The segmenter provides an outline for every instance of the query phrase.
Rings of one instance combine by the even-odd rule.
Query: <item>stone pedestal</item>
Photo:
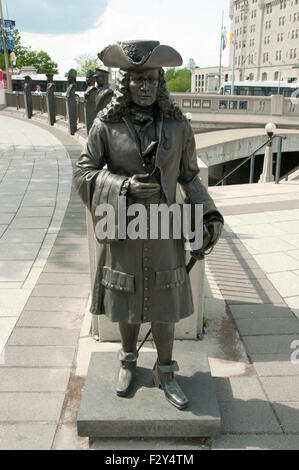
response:
[[[272,147],[272,143],[271,143],[266,146],[265,151],[263,169],[263,171],[258,182],[261,183],[272,182],[274,181],[273,170],[273,158]]]
[[[153,385],[152,374],[152,369],[156,360],[156,353],[141,352],[138,361],[136,381],[128,398],[118,397],[115,392],[115,385],[119,367],[119,363],[116,353],[92,353],[92,355],[77,420],[78,435],[82,437],[99,438],[104,437],[203,437],[216,436],[220,431],[220,415],[208,362],[206,356],[201,354],[193,355],[181,352],[177,358],[180,368],[180,372],[176,373],[176,378],[189,400],[189,407],[184,410],[178,410],[166,400],[164,392]]]

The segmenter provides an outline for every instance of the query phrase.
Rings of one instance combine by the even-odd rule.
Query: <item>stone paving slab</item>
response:
[[[56,423],[18,423],[14,424],[0,424],[0,450],[49,450],[51,447],[54,439],[57,426]]]
[[[282,401],[284,402],[276,402],[272,404],[284,429],[286,433],[299,433],[299,401],[297,402],[293,401],[289,402]]]
[[[59,419],[64,400],[64,393],[2,393],[0,395],[0,419],[1,423],[6,422],[24,422],[28,421],[32,422],[36,421],[57,422]]]
[[[82,314],[59,311],[60,312],[50,311],[52,312],[42,311],[29,311],[25,310],[22,314],[18,322],[18,327],[29,327],[60,328],[79,329],[82,322]]]
[[[291,348],[292,341],[298,341],[298,334],[296,335],[271,335],[267,336],[263,335],[259,336],[245,336],[243,339],[246,349],[249,354],[268,354],[266,353],[275,354],[283,353],[292,355],[290,354],[294,351]]]
[[[47,231],[46,229],[8,229],[2,237],[0,241],[5,242],[18,244],[27,243],[42,243]]]
[[[69,379],[70,371],[68,368],[61,369],[57,368],[24,368],[18,367],[4,368],[0,368],[0,392],[66,392]]]
[[[29,273],[33,263],[33,261],[22,261],[8,260],[3,261],[3,259],[0,263],[0,282],[24,282],[26,279]]]
[[[279,257],[276,257],[271,254],[266,254],[254,255],[254,257],[257,262],[266,273],[272,273],[279,272],[288,271],[296,269],[299,269],[299,259],[293,258],[295,257],[291,255],[292,251],[284,253],[280,253]]]
[[[5,261],[10,260],[17,261],[28,261],[26,260],[34,261],[37,255],[40,248],[40,243],[24,243],[20,244],[10,243],[6,243],[0,242],[0,261]]]
[[[273,284],[279,291],[282,297],[286,297],[299,296],[299,280],[297,275],[291,272],[286,272],[282,273],[272,273],[268,274],[269,279]]]
[[[267,399],[257,378],[255,377],[231,377],[229,378],[215,378],[214,382],[218,401],[223,402],[233,402],[236,400],[242,400],[246,401],[251,400],[262,400],[266,401]]]
[[[253,400],[234,400],[236,401],[219,402],[222,422],[221,429],[223,433],[273,433],[281,434],[282,430],[268,402],[267,401]]]
[[[269,434],[265,435],[257,434],[248,434],[246,435],[237,433],[232,435],[222,435],[213,440],[211,450],[299,450],[299,435],[277,435]]]
[[[56,312],[58,311],[71,312],[75,313],[76,312],[80,313],[84,311],[86,304],[86,299],[74,298],[63,298],[55,297],[57,298],[49,297],[30,297],[26,305],[25,310],[31,310],[48,312],[52,311]]]
[[[291,362],[291,353],[287,354],[255,354],[251,353],[250,357],[257,372],[260,377],[265,376],[290,376],[299,375],[299,362],[295,364]]]
[[[4,356],[4,360],[0,367],[67,367],[71,368],[75,352],[75,347],[59,346],[31,346],[6,346]]]
[[[40,288],[43,284],[54,284],[58,283],[66,285],[71,285],[90,286],[90,278],[89,274],[75,273],[68,274],[52,273],[47,273],[43,272],[39,279],[39,284]]]
[[[259,319],[266,318],[288,318],[293,319],[293,312],[289,309],[287,305],[277,304],[260,304],[248,303],[250,304],[230,305],[230,309],[235,319],[249,319],[254,321]]]
[[[261,377],[261,381],[265,390],[271,401],[279,402],[286,401],[284,402],[293,401],[299,401],[299,376],[284,376],[282,377]]]
[[[79,285],[72,285],[70,284],[66,286],[65,285],[51,284],[42,284],[44,285],[39,285],[33,290],[32,295],[34,297],[56,297],[65,298],[63,297],[72,298],[85,298],[89,296],[90,290],[89,285],[77,286]]]
[[[33,328],[25,327],[27,328],[22,328],[16,327],[12,333],[8,342],[8,345],[30,345],[37,346],[35,345],[52,346],[74,346],[77,344],[79,337],[79,330],[72,329],[56,328]]]
[[[27,301],[28,296],[28,292],[21,289],[1,289],[0,294],[0,317],[19,317]]]
[[[5,345],[17,321],[17,317],[12,317],[8,318],[4,317],[5,318],[0,318],[0,344],[1,346]]]
[[[279,318],[255,319],[253,324],[252,319],[236,319],[236,324],[240,333],[242,336],[263,335],[278,335],[293,334],[298,333],[298,340],[299,338],[299,324],[298,319],[294,317],[295,318]]]

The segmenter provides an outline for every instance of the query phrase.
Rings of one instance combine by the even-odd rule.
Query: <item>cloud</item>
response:
[[[27,46],[31,45],[33,49],[45,49],[54,61],[58,62],[60,73],[64,73],[72,67],[75,67],[74,58],[83,53],[96,54],[106,46],[120,40],[137,39],[157,39],[162,43],[170,45],[178,50],[182,56],[186,65],[190,58],[194,58],[197,65],[203,67],[219,65],[220,36],[222,13],[223,8],[225,12],[225,25],[229,30],[228,7],[228,0],[213,0],[213,8],[204,0],[148,0],[148,3],[144,3],[139,0],[107,0],[107,6],[103,14],[97,20],[97,25],[82,33],[59,35],[61,36],[26,33],[22,33],[22,43]],[[228,47],[223,55],[223,65],[226,65],[228,58]]]
[[[107,5],[107,0],[88,0],[87,5],[81,0],[9,0],[7,7],[10,18],[16,21],[17,26],[20,31],[33,33],[46,34],[74,34],[83,32],[95,27],[99,18],[104,12]],[[3,8],[6,14],[6,4],[3,0]]]

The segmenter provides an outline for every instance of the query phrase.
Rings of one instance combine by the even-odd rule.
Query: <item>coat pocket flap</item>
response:
[[[116,290],[129,293],[135,293],[135,288],[134,275],[132,275],[113,270],[105,265],[103,268],[102,283],[105,287]]]
[[[160,289],[174,288],[181,284],[185,281],[185,276],[186,268],[182,266],[172,270],[169,270],[156,272],[156,287]]]

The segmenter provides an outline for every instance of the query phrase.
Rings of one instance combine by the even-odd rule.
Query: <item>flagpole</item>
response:
[[[7,80],[7,85],[8,91],[11,91],[11,85],[9,69],[9,64],[8,60],[6,43],[5,32],[5,25],[2,7],[2,1],[0,0],[0,18],[2,21],[2,32],[3,44],[4,56],[6,72]]]
[[[219,69],[219,89],[221,85],[221,78],[222,60],[222,38],[223,32],[224,14],[224,10],[222,10],[222,23],[220,39],[220,52]]]

